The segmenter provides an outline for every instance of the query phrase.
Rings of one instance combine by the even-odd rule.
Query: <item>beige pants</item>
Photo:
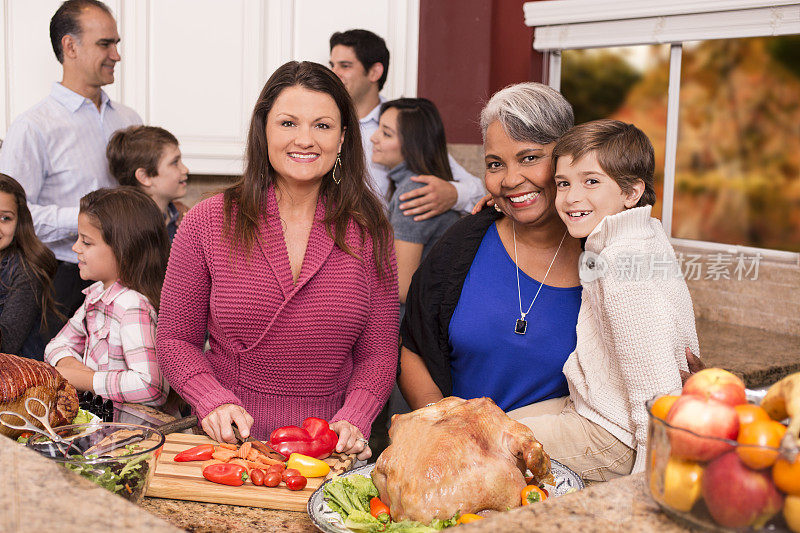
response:
[[[529,427],[550,457],[570,468],[587,481],[606,481],[629,474],[633,468],[636,452],[600,426],[578,414],[571,399],[566,396],[536,403],[508,412],[508,416]]]

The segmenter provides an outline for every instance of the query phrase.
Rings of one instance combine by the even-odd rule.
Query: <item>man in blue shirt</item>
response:
[[[389,169],[373,162],[371,136],[377,130],[381,103],[386,100],[379,94],[388,76],[389,52],[382,38],[368,30],[354,29],[333,34],[330,39],[330,68],[341,79],[354,102],[359,119],[362,141],[369,171],[375,191],[385,198],[390,182],[388,175]],[[452,209],[468,213],[485,193],[482,180],[470,174],[450,156],[450,163],[454,181],[446,181],[436,176],[424,175],[411,178],[427,185],[401,195],[398,199],[403,202],[400,207],[406,216],[415,216],[415,220],[426,220]]]
[[[0,155],[0,171],[18,180],[25,189],[37,236],[54,252],[59,264],[54,280],[56,302],[67,317],[71,316],[84,300],[82,289],[88,284],[80,279],[77,256],[70,248],[77,238],[77,222],[80,198],[93,190],[116,185],[108,170],[105,154],[107,140],[118,129],[141,123],[139,115],[131,109],[111,101],[101,87],[114,82],[114,67],[120,59],[117,47],[120,40],[115,21],[108,7],[98,0],[68,0],[61,5],[50,21],[50,38],[56,57],[63,67],[62,81],[53,84],[51,92],[46,98],[16,118],[8,130]],[[54,324],[44,340],[53,336],[64,323],[54,318],[47,323]]]

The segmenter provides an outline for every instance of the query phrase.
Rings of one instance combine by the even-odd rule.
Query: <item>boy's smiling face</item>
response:
[[[621,212],[636,205],[644,190],[644,183],[639,179],[629,193],[625,193],[616,182],[604,172],[598,161],[596,152],[592,151],[574,161],[571,155],[565,155],[558,158],[555,175],[556,191],[555,205],[560,217],[564,221],[571,236],[577,238],[586,238],[604,218]]]

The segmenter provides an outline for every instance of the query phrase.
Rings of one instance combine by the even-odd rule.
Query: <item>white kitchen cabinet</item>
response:
[[[187,167],[195,174],[239,174],[242,169],[242,155],[252,107],[265,81],[276,68],[288,60],[310,60],[328,64],[328,40],[332,32],[355,28],[366,28],[384,37],[391,54],[389,77],[383,92],[387,97],[416,96],[419,0],[163,0],[112,0],[107,3],[116,16],[121,37],[122,62],[117,66],[115,83],[105,88],[110,97],[137,110],[147,124],[165,127],[179,138]],[[61,71],[49,43],[49,20],[61,2],[57,0],[0,0],[0,72],[4,73],[0,89],[0,139],[15,117],[48,94],[53,81],[59,80]]]

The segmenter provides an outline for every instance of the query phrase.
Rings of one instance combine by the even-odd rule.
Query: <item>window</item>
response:
[[[800,260],[800,59],[800,1],[720,0],[705,3],[686,0],[635,1],[555,0],[525,3],[526,24],[536,28],[534,48],[549,53],[549,83],[562,90],[569,100],[575,64],[583,58],[658,45],[669,48],[669,59],[653,60],[640,71],[641,76],[627,91],[625,104],[605,115],[636,123],[652,138],[657,155],[663,145],[663,188],[659,193],[664,228],[676,243],[715,250],[756,247],[765,257],[793,262]],[[662,80],[650,86],[651,93],[632,110],[627,105],[646,80]],[[626,60],[631,63],[631,51]]]
[[[665,128],[669,74],[669,45],[645,45],[637,46],[590,49],[566,50],[562,53],[561,92],[573,106],[576,124],[603,118],[616,119],[635,124],[647,134],[654,146],[656,167],[655,172],[655,189],[659,200],[653,208],[653,216],[661,218],[663,191],[665,140]]]
[[[796,51],[800,49],[800,36],[781,36],[718,40],[684,43],[682,53],[680,118],[676,162],[673,237],[800,252],[800,62]]]

